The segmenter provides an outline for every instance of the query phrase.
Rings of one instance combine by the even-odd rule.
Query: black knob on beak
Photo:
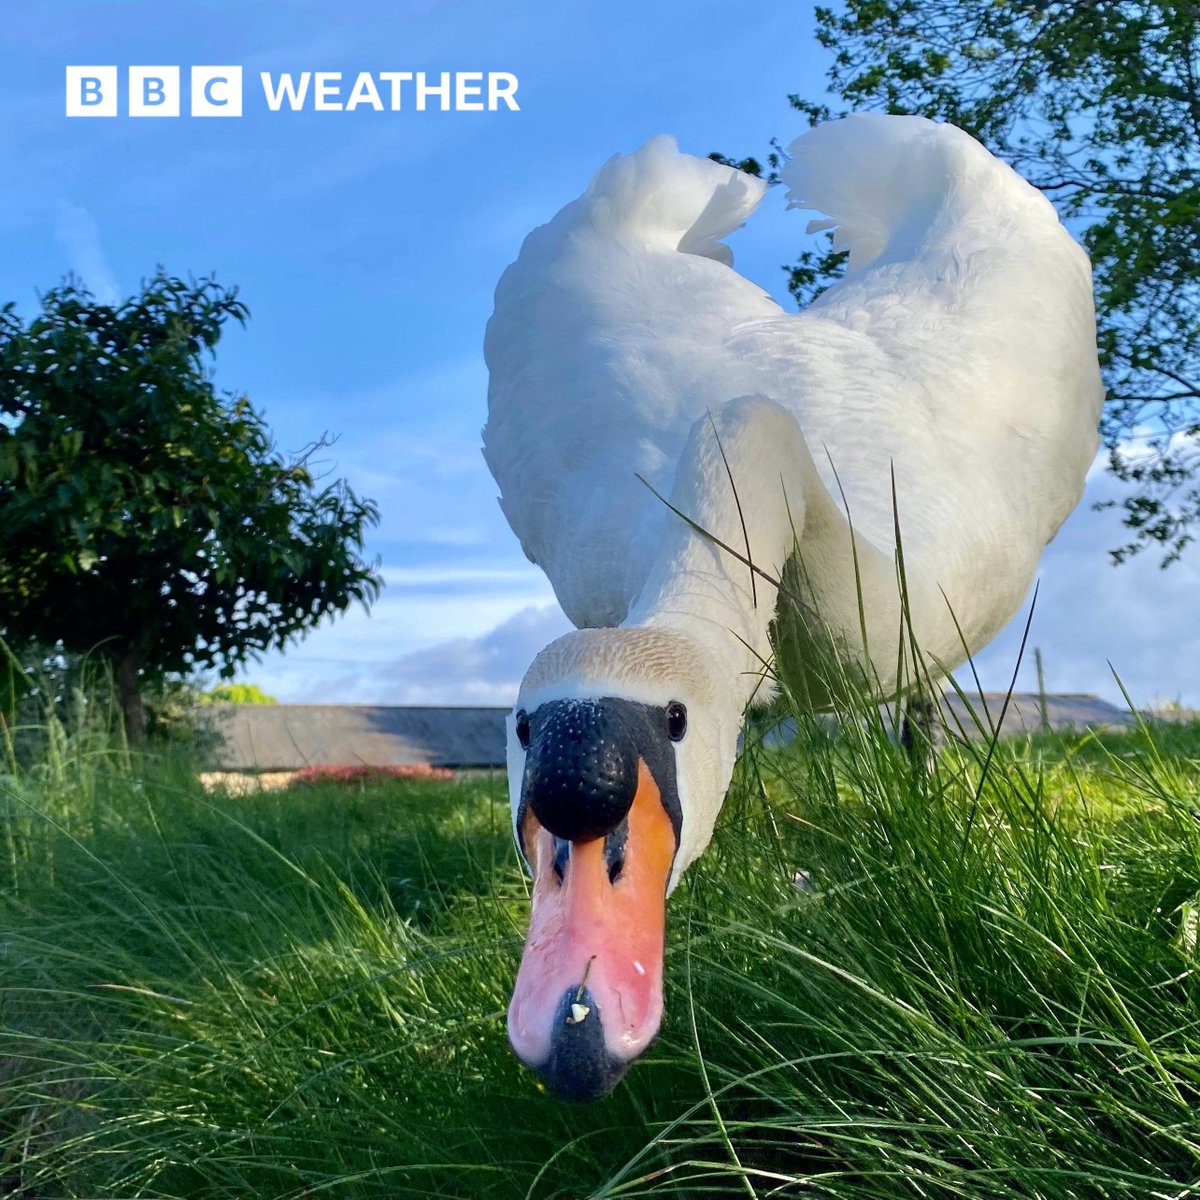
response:
[[[530,718],[530,738],[523,783],[523,797],[542,826],[556,836],[570,841],[583,841],[604,836],[624,820],[632,805],[638,782],[639,760],[635,737],[627,727],[615,705],[605,700],[564,700],[542,704]]]
[[[620,1060],[609,1053],[604,1039],[602,1016],[590,991],[585,988],[570,988],[562,997],[555,1019],[555,1032],[552,1040],[550,1056],[546,1063],[535,1069],[552,1091],[563,1099],[575,1101],[592,1101],[607,1095],[615,1088],[631,1064]],[[572,1015],[574,1008],[581,1004],[588,1015],[582,1022],[575,1021]]]

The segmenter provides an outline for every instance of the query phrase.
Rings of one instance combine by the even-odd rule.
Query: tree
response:
[[[259,685],[248,683],[227,682],[213,687],[200,695],[200,702],[204,704],[223,703],[273,705],[278,703],[277,698],[264,692]]]
[[[834,54],[829,89],[851,108],[917,113],[958,125],[976,136],[1050,198],[1090,252],[1095,277],[1101,363],[1109,393],[1102,425],[1112,473],[1132,487],[1122,504],[1130,541],[1112,552],[1117,561],[1148,546],[1159,546],[1167,564],[1193,539],[1200,519],[1200,3],[1190,0],[847,0],[838,9],[816,8],[817,39]],[[842,257],[827,250],[805,252],[789,270],[792,293],[804,304],[839,272]],[[794,94],[788,101],[814,124],[837,114],[829,106]],[[757,174],[764,168],[752,158],[736,164]],[[779,164],[778,146],[767,162]]]
[[[234,289],[224,290],[210,278],[189,284],[160,272],[135,296],[117,306],[101,304],[80,284],[70,279],[42,297],[41,312],[26,327],[11,304],[0,310],[0,632],[12,642],[35,641],[74,652],[98,651],[112,663],[129,738],[141,742],[146,724],[140,689],[166,674],[215,669],[226,679],[246,659],[297,640],[327,616],[373,600],[382,584],[375,565],[362,560],[364,531],[378,520],[374,502],[358,499],[343,480],[322,485],[309,466],[317,444],[295,457],[275,450],[263,419],[245,397],[218,393],[205,368],[229,319],[244,323],[248,313]]]

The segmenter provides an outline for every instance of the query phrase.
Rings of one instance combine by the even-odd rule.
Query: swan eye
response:
[[[530,724],[528,714],[523,710],[519,710],[516,715],[515,722],[515,730],[517,738],[522,748],[528,749],[530,742]]]
[[[666,708],[666,728],[669,739],[675,742],[681,741],[686,734],[687,726],[687,711],[684,705],[678,702],[671,702]]]

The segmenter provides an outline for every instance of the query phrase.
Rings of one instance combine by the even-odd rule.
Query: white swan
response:
[[[491,377],[484,451],[510,524],[578,629],[542,650],[525,676],[509,727],[508,765],[515,831],[534,878],[531,925],[508,1017],[516,1053],[566,1096],[602,1095],[655,1034],[661,1017],[664,897],[707,844],[731,776],[744,708],[761,683],[776,592],[713,538],[777,577],[795,550],[803,568],[806,597],[842,648],[888,687],[895,683],[901,616],[894,531],[898,515],[912,630],[927,659],[947,670],[987,643],[1011,617],[1029,588],[1040,553],[1077,501],[1097,446],[1100,386],[1088,260],[1043,197],[962,131],[914,117],[856,116],[821,126],[793,142],[784,176],[794,205],[827,213],[850,257],[846,276],[801,314],[791,314],[734,270],[723,238],[754,212],[765,185],[734,170],[680,153],[666,136],[606,163],[583,195],[530,235],[499,283],[484,346]]]

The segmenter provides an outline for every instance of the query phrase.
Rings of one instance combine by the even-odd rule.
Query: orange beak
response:
[[[520,837],[534,878],[531,920],[508,1016],[509,1038],[518,1056],[560,1094],[572,1099],[592,1099],[607,1093],[654,1037],[661,1021],[666,888],[676,849],[676,833],[650,769],[639,757],[635,797],[623,824],[606,835],[570,842],[552,835],[527,808]]]

